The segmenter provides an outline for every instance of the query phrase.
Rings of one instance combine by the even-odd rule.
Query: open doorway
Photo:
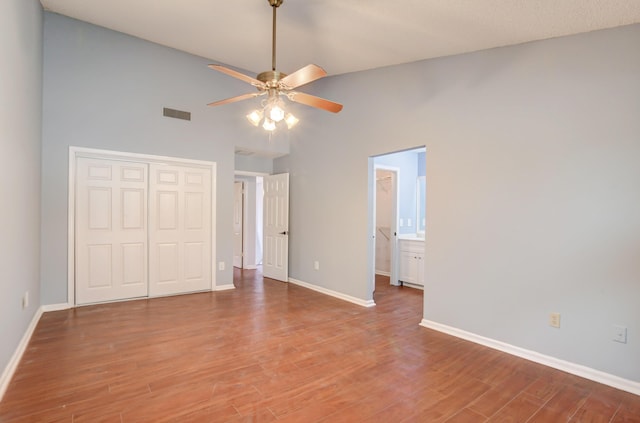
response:
[[[244,244],[243,236],[244,228],[244,182],[240,181],[234,181],[234,197],[233,220],[233,237],[234,241],[233,256],[233,266],[237,268],[243,268]]]
[[[374,262],[374,274],[389,277],[391,284],[397,284],[397,263],[396,252],[398,213],[398,183],[400,176],[400,168],[381,165],[374,166],[375,172],[375,189],[374,194],[375,211]]]
[[[263,177],[253,174],[243,174],[237,171],[234,183],[234,217],[233,221],[234,239],[234,267],[242,269],[256,269],[262,264],[263,254]]]
[[[424,147],[370,157],[369,192],[370,228],[373,235],[368,249],[372,269],[369,281],[372,292],[375,291],[376,280],[388,279],[388,284],[423,289],[425,260],[424,261],[426,194],[426,151]]]

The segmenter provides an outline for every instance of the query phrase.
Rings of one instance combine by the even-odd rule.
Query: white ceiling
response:
[[[332,75],[537,40],[640,22],[640,0],[286,0],[278,10],[278,70],[289,73],[309,63],[319,64]],[[266,0],[40,0],[45,9],[208,58],[213,62],[227,64],[255,73],[271,69],[271,8]]]

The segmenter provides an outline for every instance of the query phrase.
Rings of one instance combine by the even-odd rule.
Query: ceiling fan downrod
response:
[[[283,0],[268,0],[269,4],[273,7],[272,30],[272,71],[276,71],[276,11],[279,6],[283,3]]]

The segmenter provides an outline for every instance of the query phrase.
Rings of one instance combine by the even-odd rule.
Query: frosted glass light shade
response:
[[[263,112],[259,110],[253,110],[252,112],[247,115],[246,116],[246,117],[251,124],[255,126],[258,126],[263,116]]]
[[[268,131],[272,131],[275,130],[276,127],[275,122],[267,118],[265,118],[263,125],[262,125],[264,129]]]
[[[284,118],[285,114],[285,112],[279,105],[275,104],[271,107],[269,114],[270,119],[275,122],[279,122],[280,121]]]
[[[299,119],[294,116],[293,114],[289,113],[288,113],[285,118],[285,121],[287,125],[288,129],[290,129],[294,126],[299,122]]]
[[[294,115],[285,111],[284,103],[280,100],[276,99],[269,99],[268,101],[264,102],[261,109],[255,109],[246,115],[247,120],[254,126],[261,126],[265,130],[271,132],[276,130],[279,122],[284,121],[289,129],[296,125],[299,121]]]

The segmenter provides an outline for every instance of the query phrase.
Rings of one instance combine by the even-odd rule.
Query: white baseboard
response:
[[[402,285],[409,288],[418,289],[424,291],[424,286],[419,284],[415,284],[407,282],[403,282]]]
[[[636,395],[640,395],[640,383],[626,379],[594,369],[529,350],[462,330],[435,322],[429,320],[423,319],[419,325],[482,345],[516,356],[550,367],[631,393]]]
[[[391,276],[390,272],[386,271],[379,270],[375,270],[375,274],[389,277]]]
[[[220,291],[236,289],[234,284],[227,284],[225,285],[218,285],[212,290],[216,291]]]
[[[43,312],[43,307],[41,306],[36,311],[26,331],[12,356],[4,370],[0,379],[0,401],[1,401],[17,368],[20,361],[39,321]]]
[[[301,286],[321,293],[327,295],[346,301],[365,307],[372,307],[376,305],[373,300],[364,300],[354,297],[335,291],[331,290],[301,281],[293,278],[289,278],[288,281],[293,284]]]
[[[243,269],[248,270],[255,270],[259,267],[256,265],[245,265],[243,268]]]
[[[43,305],[42,307],[42,311],[44,312],[48,312],[65,310],[73,308],[73,305],[71,305],[67,303],[61,303],[59,304]]]

